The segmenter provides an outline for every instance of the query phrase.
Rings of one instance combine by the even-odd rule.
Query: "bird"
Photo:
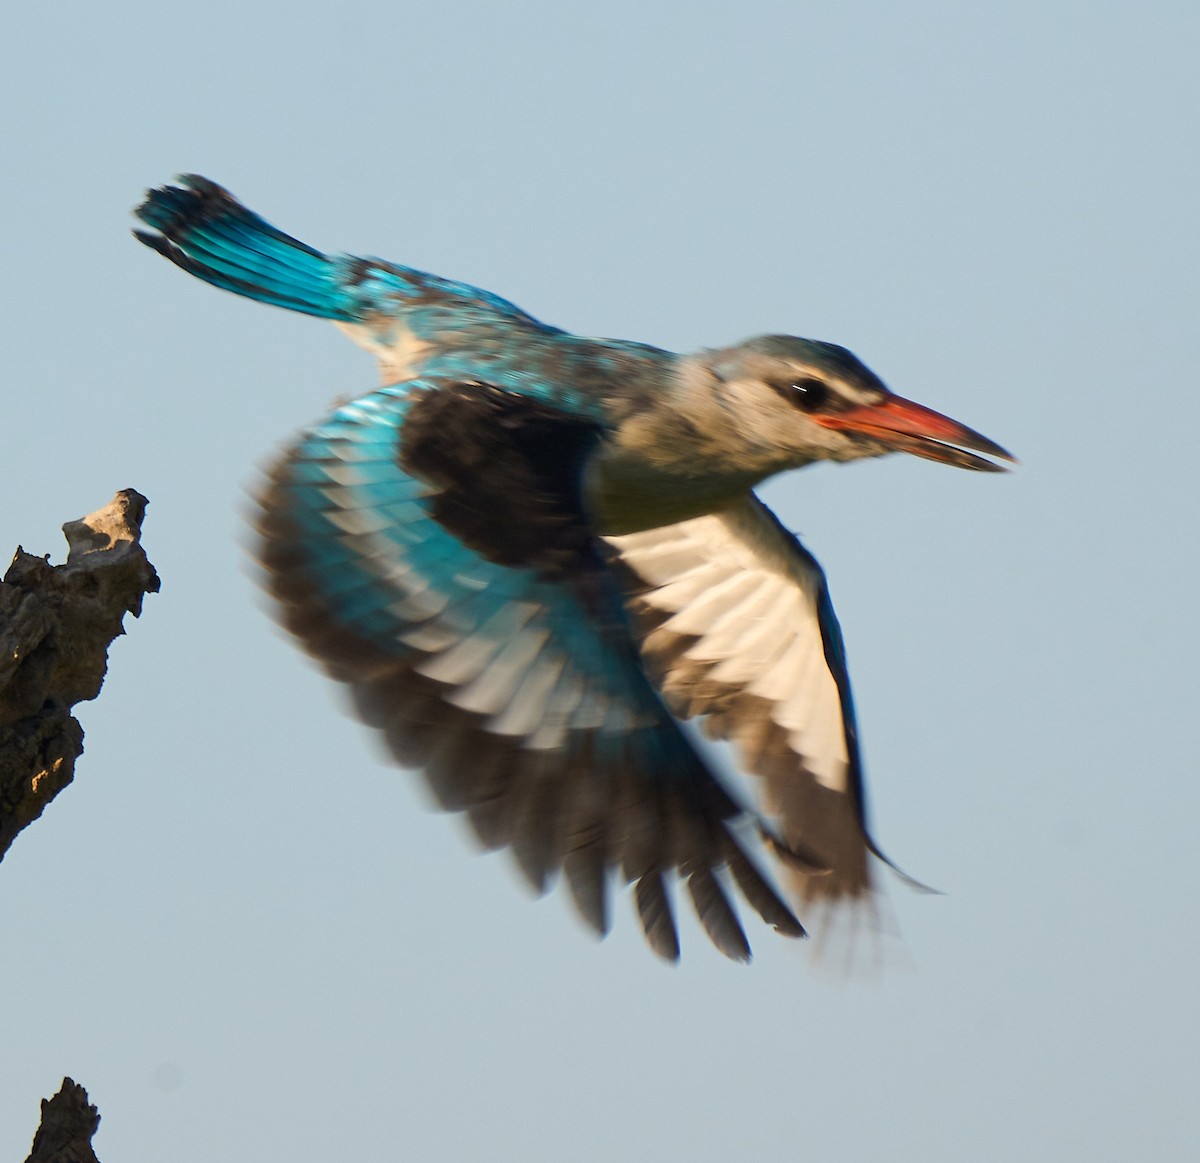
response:
[[[483,849],[511,849],[519,870],[539,893],[562,881],[580,917],[601,937],[610,931],[613,894],[629,894],[649,948],[669,962],[681,957],[676,898],[686,893],[708,938],[728,958],[749,961],[745,908],[787,938],[808,935],[800,913],[860,905],[876,893],[877,860],[893,867],[868,829],[862,756],[842,634],[820,564],[754,493],[767,478],[822,461],[846,462],[898,451],[968,470],[1002,472],[1007,450],[959,422],[895,394],[846,347],[778,334],[684,355],[636,342],[580,336],[544,323],[495,293],[375,258],[323,253],[277,229],[211,180],[187,174],[146,194],[135,237],[192,276],[249,299],[331,321],[378,360],[380,385],[340,405],[290,442],[268,471],[257,500],[257,555],[282,623],[333,678],[348,686],[358,717],[380,732],[398,764],[421,771],[438,807],[465,815]],[[733,787],[690,720],[710,739],[729,742],[754,791]]]

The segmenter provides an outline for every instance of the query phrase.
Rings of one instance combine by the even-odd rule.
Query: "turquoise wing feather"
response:
[[[731,881],[770,924],[791,936],[804,933],[792,912],[752,862],[737,834],[741,822],[760,823],[723,789],[682,732],[644,673],[605,547],[590,528],[580,495],[582,467],[604,433],[594,424],[489,385],[426,378],[386,387],[345,406],[294,442],[275,467],[261,501],[262,560],[285,623],[335,678],[350,684],[359,715],[383,733],[398,762],[421,768],[443,808],[465,813],[487,847],[511,847],[531,883],[543,890],[560,870],[583,917],[600,933],[608,931],[610,869],[634,884],[638,912],[651,947],[672,960],[680,949],[668,888],[673,876],[685,881],[706,931],[726,955],[745,960],[750,947],[724,886]]]

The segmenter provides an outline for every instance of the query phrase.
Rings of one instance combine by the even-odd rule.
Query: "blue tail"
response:
[[[357,317],[350,294],[346,293],[339,262],[283,233],[243,206],[221,186],[195,174],[180,177],[181,186],[166,186],[149,191],[144,203],[135,211],[138,217],[156,232],[134,231],[136,237],[184,270],[213,285],[259,301],[327,319],[350,321]]]

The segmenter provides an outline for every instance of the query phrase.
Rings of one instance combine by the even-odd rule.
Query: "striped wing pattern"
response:
[[[480,841],[488,848],[510,847],[531,883],[542,891],[560,871],[582,916],[600,934],[608,930],[610,869],[630,883],[649,945],[669,960],[679,956],[678,937],[669,888],[673,878],[685,882],[701,922],[718,949],[734,959],[748,959],[750,948],[727,891],[731,884],[773,926],[790,936],[804,933],[798,921],[750,858],[736,834],[748,815],[717,782],[645,677],[626,619],[621,592],[601,556],[582,589],[533,569],[489,560],[438,521],[439,486],[404,469],[405,425],[423,396],[449,386],[418,379],[381,389],[339,409],[288,448],[271,473],[261,501],[261,554],[270,590],[281,605],[283,621],[334,677],[349,684],[360,717],[381,731],[399,763],[421,769],[442,808],[466,813]],[[515,500],[508,516],[519,542],[522,505]]]

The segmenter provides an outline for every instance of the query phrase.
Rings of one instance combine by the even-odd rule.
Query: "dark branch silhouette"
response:
[[[139,615],[144,594],[159,591],[160,581],[138,541],[148,500],[133,489],[124,489],[105,507],[62,528],[70,547],[66,564],[56,566],[19,548],[0,586],[0,861],[18,833],[40,816],[46,806],[73,778],[76,760],[83,750],[83,730],[70,711],[75,704],[98,696],[106,673],[108,645],[123,632],[124,614]]]
[[[91,1141],[101,1121],[97,1108],[90,1104],[86,1090],[69,1078],[65,1078],[59,1091],[52,1099],[43,1099],[41,1105],[42,1117],[26,1163],[99,1163],[91,1145]]]

